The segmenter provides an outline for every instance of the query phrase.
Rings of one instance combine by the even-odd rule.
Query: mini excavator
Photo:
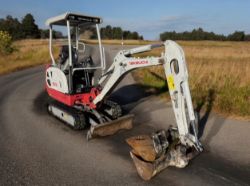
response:
[[[46,88],[48,95],[53,99],[48,104],[48,109],[49,113],[66,123],[75,129],[83,129],[89,127],[87,134],[87,139],[115,134],[117,132],[122,129],[131,129],[134,115],[123,115],[121,106],[116,102],[109,100],[109,96],[119,82],[123,79],[125,75],[133,70],[146,67],[157,66],[161,66],[164,68],[167,81],[173,109],[177,125],[166,130],[157,131],[151,135],[144,135],[132,137],[126,140],[128,144],[132,147],[130,154],[133,160],[139,175],[145,180],[149,180],[159,172],[168,166],[185,167],[191,159],[203,150],[202,146],[198,139],[197,123],[192,103],[188,81],[188,73],[186,65],[184,52],[180,46],[173,41],[168,40],[163,43],[143,46],[119,51],[110,66],[106,71],[105,51],[101,41],[99,26],[102,22],[102,18],[68,12],[67,13],[48,19],[46,23],[49,27],[50,33],[49,46],[52,63],[46,66]],[[100,58],[99,63],[95,62],[91,56],[84,55],[86,48],[86,44],[80,40],[79,31],[90,27],[96,27],[96,31],[98,42],[98,49]],[[67,28],[67,42],[61,46],[61,50],[58,59],[55,59],[53,53],[53,26],[63,26]],[[152,50],[159,47],[165,47],[165,51],[158,57],[150,57],[142,58],[134,57],[134,55]],[[101,73],[96,83],[94,74],[98,69]]]

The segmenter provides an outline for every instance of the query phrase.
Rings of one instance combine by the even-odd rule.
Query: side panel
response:
[[[55,67],[48,67],[46,71],[46,86],[50,88],[60,92],[63,93],[67,93],[69,92],[68,87],[67,79],[65,75],[59,68]]]
[[[80,104],[85,105],[91,108],[96,108],[96,106],[93,102],[93,101],[99,93],[99,90],[95,88],[92,88],[90,92],[91,93],[77,94],[72,95],[61,93],[63,92],[58,91],[47,86],[46,85],[46,89],[49,95],[49,96],[58,101],[64,104],[69,106],[73,106],[75,104]]]
[[[75,101],[75,97],[73,96],[71,96],[67,94],[65,94],[61,92],[51,88],[46,85],[46,89],[48,94],[49,94],[49,96],[58,101],[64,104],[69,106],[73,106]]]

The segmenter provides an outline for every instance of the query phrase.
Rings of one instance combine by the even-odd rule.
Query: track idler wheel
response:
[[[149,180],[164,169],[169,166],[174,166],[179,168],[183,168],[187,166],[190,159],[199,153],[192,147],[187,147],[181,144],[178,135],[177,131],[171,129],[167,131],[162,130],[151,135],[144,135],[128,138],[126,141],[132,148],[130,155],[134,163],[138,173],[140,177],[144,180]]]

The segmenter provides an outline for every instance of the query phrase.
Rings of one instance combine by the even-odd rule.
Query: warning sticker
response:
[[[174,79],[173,75],[169,75],[168,77],[167,75],[167,79],[169,90],[175,90],[175,86]]]

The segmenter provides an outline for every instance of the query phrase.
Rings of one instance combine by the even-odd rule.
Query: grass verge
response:
[[[8,55],[6,55],[0,54],[0,75],[26,68],[43,64],[50,63],[51,59],[50,58],[48,47],[48,40],[39,40],[32,39],[28,40],[22,40],[14,42],[14,46],[15,50],[12,54]],[[150,41],[128,40],[124,40],[124,45],[141,45],[148,44],[152,43]],[[121,45],[121,40],[103,40],[102,43],[105,44]],[[99,42],[96,40],[84,40],[85,43],[90,44],[96,44]],[[56,44],[54,48],[53,47],[54,52],[54,56],[58,56],[59,50],[59,46],[58,48]],[[59,45],[65,44],[64,40],[59,40],[55,43]]]
[[[14,46],[15,50],[12,54],[8,55],[1,55],[0,58],[0,74],[4,74],[22,69],[29,67],[35,66],[48,63],[50,62],[50,59],[48,47],[48,41],[46,40],[22,40],[14,42]],[[55,54],[57,54],[59,50],[55,47]]]
[[[120,40],[102,40],[102,44],[111,45],[122,45],[122,41],[123,43],[123,45],[145,45],[154,43],[155,42],[144,40],[122,40],[124,41]],[[89,44],[98,44],[98,40],[82,40],[84,43]]]
[[[192,96],[196,110],[197,109],[212,107],[214,111],[221,113],[227,116],[232,116],[243,119],[250,120],[250,42],[226,42],[204,41],[190,42],[192,41],[183,41],[178,42],[184,49],[186,56],[190,79],[189,79]],[[152,88],[161,95],[168,97],[164,94],[167,90],[167,85],[162,67],[153,67],[132,72],[135,78],[141,85]],[[137,57],[154,56],[158,56],[165,49],[161,48],[140,55]]]

